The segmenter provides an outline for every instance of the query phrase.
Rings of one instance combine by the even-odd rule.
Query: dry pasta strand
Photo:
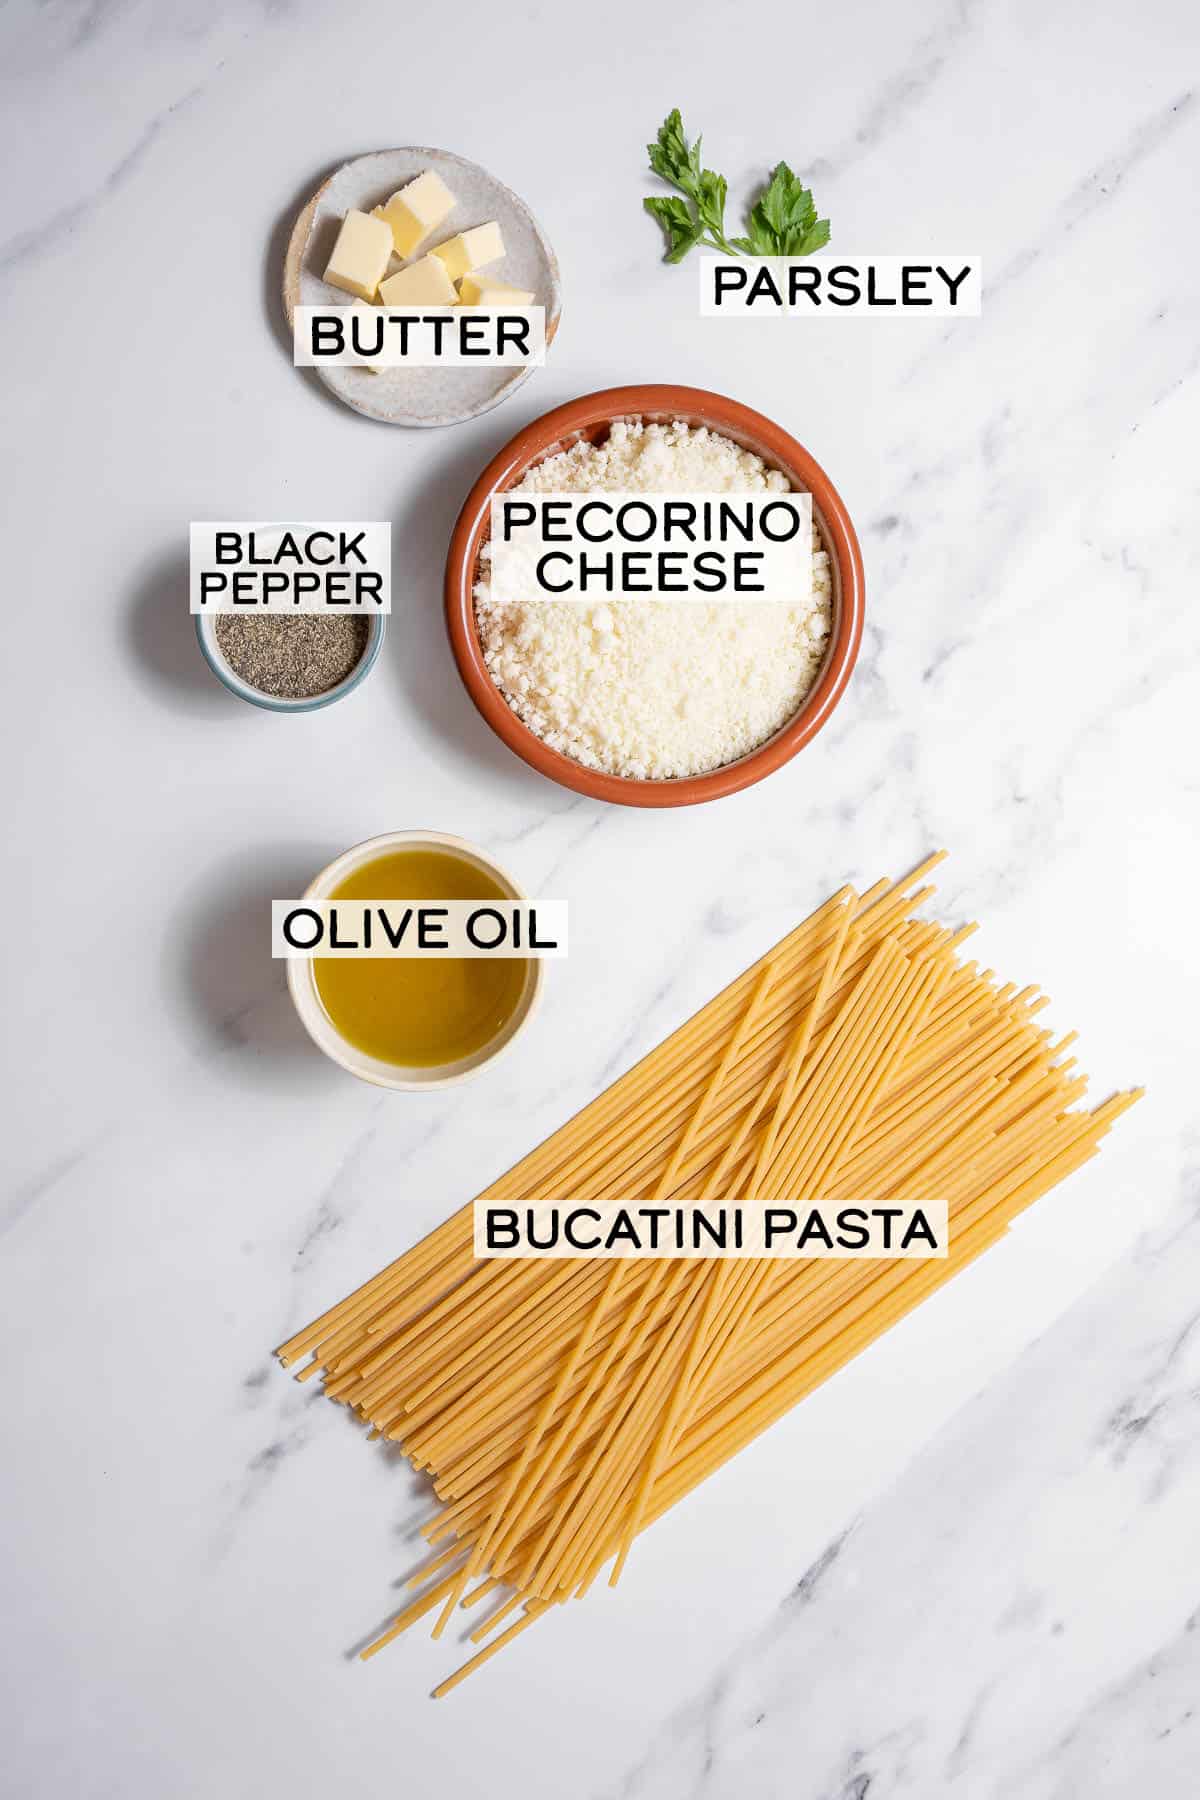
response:
[[[484,1200],[771,1201],[948,1202],[951,1238],[944,1260],[796,1259],[641,1261],[474,1260],[470,1204],[279,1347],[279,1360],[303,1381],[319,1374],[325,1390],[431,1476],[442,1510],[423,1530],[433,1555],[410,1584],[421,1590],[360,1655],[368,1659],[436,1608],[435,1638],[460,1605],[499,1601],[469,1639],[482,1647],[433,1691],[446,1695],[557,1603],[585,1594],[610,1559],[615,1584],[639,1535],[757,1435],[1001,1237],[1017,1214],[1090,1159],[1140,1088],[1083,1111],[1086,1080],[1065,1053],[1076,1034],[1053,1038],[1036,1020],[1047,999],[958,957],[972,925],[953,931],[915,917],[940,851],[899,882],[841,890],[479,1197]]]

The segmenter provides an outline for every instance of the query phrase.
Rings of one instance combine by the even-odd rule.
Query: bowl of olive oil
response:
[[[315,1043],[335,1062],[362,1080],[397,1090],[425,1091],[451,1085],[477,1072],[510,1045],[531,1017],[541,994],[544,967],[540,958],[516,957],[374,957],[318,956],[287,960],[288,986],[302,1022]],[[524,892],[492,858],[458,837],[430,831],[403,831],[372,838],[343,853],[313,880],[303,897],[304,901],[493,901],[526,899]]]

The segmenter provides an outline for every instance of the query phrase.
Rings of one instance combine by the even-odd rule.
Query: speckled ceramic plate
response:
[[[500,224],[506,247],[505,259],[491,270],[506,282],[531,291],[546,310],[547,347],[553,340],[561,313],[561,292],[557,262],[550,244],[522,200],[481,167],[451,153],[431,148],[411,147],[370,153],[351,160],[329,177],[300,214],[290,240],[283,274],[283,300],[290,328],[295,305],[348,304],[349,297],[324,282],[322,274],[346,211],[355,208],[367,211],[428,168],[435,169],[458,199],[454,212],[418,251],[418,256],[454,233],[494,219]],[[529,378],[534,368],[392,368],[378,372],[350,367],[318,368],[318,378],[341,400],[363,414],[387,423],[419,427],[447,425],[476,417],[502,402]]]

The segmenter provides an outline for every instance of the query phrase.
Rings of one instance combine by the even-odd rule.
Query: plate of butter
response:
[[[528,305],[544,307],[547,350],[554,339],[561,313],[561,287],[555,253],[524,201],[478,165],[444,150],[413,147],[367,153],[343,165],[324,182],[295,222],[285,260],[282,299],[290,328],[296,306],[465,307],[483,309]],[[316,368],[318,379],[345,404],[376,420],[418,428],[460,423],[492,409],[527,380],[535,365],[478,364],[364,368],[331,364]]]

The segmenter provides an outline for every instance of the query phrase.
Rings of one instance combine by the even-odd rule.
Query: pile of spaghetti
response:
[[[1089,1110],[1074,1109],[1087,1083],[1035,1018],[1046,1001],[957,956],[971,926],[954,931],[912,916],[932,889],[917,885],[937,856],[900,883],[881,882],[861,896],[844,888],[649,1055],[481,1196],[490,1200],[947,1200],[950,1247],[945,1260],[474,1260],[470,1205],[279,1350],[284,1365],[311,1354],[299,1378],[323,1371],[327,1395],[349,1405],[431,1477],[442,1510],[425,1529],[435,1554],[413,1584],[424,1589],[364,1655],[372,1655],[407,1625],[436,1610],[435,1637],[457,1609],[491,1597],[492,1611],[471,1641],[490,1642],[434,1691],[443,1694],[557,1603],[584,1594],[608,1563],[615,1583],[636,1536],[759,1433],[1004,1233],[1012,1218],[1087,1159],[1138,1089]]]

